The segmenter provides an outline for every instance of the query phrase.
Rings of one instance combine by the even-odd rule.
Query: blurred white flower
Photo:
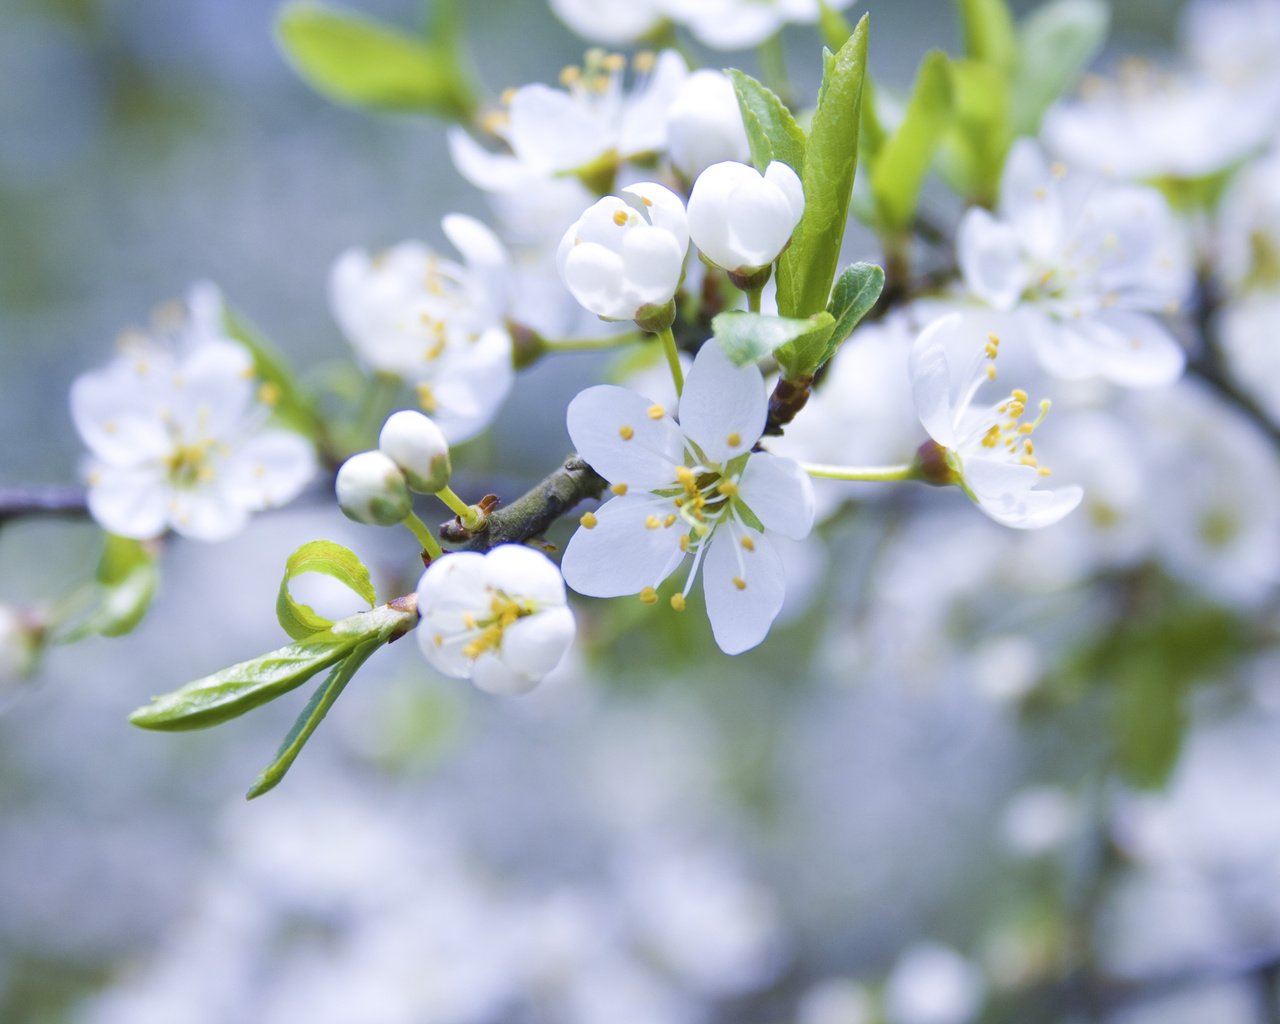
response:
[[[711,262],[729,271],[748,272],[769,266],[787,245],[806,207],[800,178],[789,165],[774,160],[770,163],[763,175],[750,165],[733,161],[726,161],[709,166],[695,181],[688,204],[688,225],[693,242]]]
[[[729,655],[760,644],[782,605],[785,587],[781,562],[768,537],[770,531],[799,540],[808,534],[814,518],[813,492],[809,479],[793,461],[753,450],[766,422],[767,397],[762,376],[754,366],[735,367],[713,341],[700,348],[679,403],[678,422],[664,407],[635,392],[615,386],[595,386],[580,393],[568,406],[568,430],[579,454],[612,484],[613,497],[595,513],[585,513],[565,552],[562,569],[571,588],[589,596],[612,597],[638,593],[645,603],[657,602],[656,588],[692,554],[694,561],[682,593],[672,596],[672,606],[681,609],[705,556],[703,580],[707,609],[717,644]]]
[[[661,308],[671,301],[680,281],[689,238],[685,208],[679,197],[659,183],[643,182],[622,190],[620,196],[606,196],[587,209],[563,235],[557,253],[557,262],[564,284],[582,306],[605,320],[629,320],[643,315],[647,307]]]
[[[1181,34],[1184,48],[1195,65],[1213,79],[1235,90],[1241,103],[1269,104],[1273,113],[1280,113],[1280,69],[1274,57],[1280,49],[1280,6],[1271,0],[1192,0],[1182,11]]]
[[[1162,386],[1179,376],[1185,363],[1185,353],[1154,315],[1176,311],[1191,288],[1191,270],[1185,243],[1163,197],[1152,188],[1103,182],[1092,175],[1049,164],[1036,142],[1021,139],[1012,149],[1004,173],[997,216],[975,206],[965,214],[958,229],[957,256],[967,287],[979,298],[999,311],[1020,310],[1022,323],[1043,365],[1054,375],[1072,380],[1098,375],[1114,383],[1131,386]]]
[[[1215,221],[1210,263],[1215,274],[1233,293],[1280,291],[1280,150],[1275,150],[1266,156],[1247,165],[1239,174],[1225,195]]]
[[[1258,401],[1274,422],[1280,422],[1280,291],[1246,297],[1224,306],[1216,320],[1222,352],[1232,378]]]
[[[379,435],[379,450],[398,466],[410,488],[421,493],[436,493],[448,484],[452,470],[449,446],[442,432],[431,419],[413,410],[402,410],[388,417]]]
[[[984,1000],[985,984],[981,974],[972,963],[948,947],[932,943],[921,943],[907,949],[895,965],[887,982],[884,999],[884,1011],[887,1024],[966,1024],[977,1016]]]
[[[796,1024],[873,1024],[876,1018],[872,998],[865,986],[851,979],[843,978],[831,978],[815,984],[804,993],[798,1004],[795,1016]]]
[[[724,161],[750,161],[750,148],[740,109],[732,82],[723,72],[701,68],[689,75],[667,111],[668,154],[671,164],[690,182],[712,164]]]
[[[1027,787],[1016,792],[1004,807],[1001,823],[1002,840],[1011,852],[1026,857],[1036,857],[1052,852],[1063,844],[1079,824],[1080,812],[1076,801],[1068,792],[1057,786],[1045,785]]]
[[[243,529],[251,513],[292,501],[316,471],[311,443],[295,432],[269,427],[271,387],[256,387],[252,355],[225,334],[221,298],[211,286],[196,286],[190,294],[187,309],[170,313],[170,322],[152,335],[126,335],[114,360],[104,368],[80,375],[71,387],[70,408],[76,428],[91,454],[86,473],[90,514],[108,532],[137,539],[153,538],[171,528],[182,535],[205,541],[224,540]]]
[[[339,507],[348,518],[364,524],[388,526],[402,522],[411,512],[411,500],[405,476],[395,461],[382,451],[366,451],[352,456],[343,463],[336,476],[335,491]]]
[[[612,45],[618,45],[635,42],[654,30],[662,22],[664,15],[658,0],[550,0],[551,11],[566,25],[586,40]]]
[[[915,341],[909,360],[915,409],[924,427],[941,451],[948,470],[979,509],[997,522],[1013,528],[1032,529],[1051,525],[1070,513],[1081,501],[1082,491],[1076,485],[1048,491],[1035,488],[1049,472],[1037,458],[1031,436],[1048,411],[1048,400],[1042,402],[1040,416],[1032,422],[1023,422],[1029,400],[1025,391],[1015,388],[1003,400],[991,405],[975,405],[978,392],[995,379],[1000,340],[994,335],[984,335],[960,314],[951,314],[931,323]]]
[[[423,574],[418,587],[419,644],[427,660],[435,669],[452,678],[471,679],[478,688],[497,695],[526,693],[559,664],[575,636],[574,616],[567,606],[563,579],[553,562],[531,548],[508,543],[482,554],[468,551],[449,553],[436,559]]]
[[[506,328],[508,257],[501,243],[489,229],[471,217],[453,213],[442,220],[445,234],[463,256],[464,264],[443,259],[419,242],[403,242],[376,256],[359,249],[346,250],[335,263],[330,274],[330,300],[333,314],[362,361],[372,370],[397,376],[415,387],[422,409],[430,414],[451,442],[472,438],[489,424],[512,385],[511,340]]]
[[[728,50],[750,49],[763,42],[789,23],[813,24],[818,18],[821,9],[818,0],[660,0],[669,17],[689,28],[700,42],[715,49]],[[837,9],[847,8],[853,0],[828,0],[828,6]]]
[[[31,625],[19,609],[5,604],[0,604],[0,695],[4,692],[6,686],[31,672],[34,667],[37,648]]]

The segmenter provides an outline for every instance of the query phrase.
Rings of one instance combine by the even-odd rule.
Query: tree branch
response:
[[[83,488],[75,486],[51,485],[19,485],[0,487],[0,526],[14,519],[36,516],[56,516],[77,517],[87,515],[86,493]]]

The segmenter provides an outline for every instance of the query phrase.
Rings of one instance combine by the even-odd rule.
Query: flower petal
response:
[[[608,481],[645,490],[675,485],[675,466],[684,462],[684,436],[668,413],[653,419],[654,402],[636,392],[613,385],[598,385],[580,392],[570,403],[566,415],[568,431],[578,454]]]
[[[1024,259],[1018,235],[1012,227],[997,220],[988,211],[973,207],[962,217],[957,234],[957,256],[966,285],[972,293],[996,309],[1007,310],[1014,308],[1030,281],[1030,273]]]
[[[161,535],[167,527],[170,491],[162,471],[156,467],[117,467],[102,465],[91,470],[87,499],[89,511],[96,522],[110,533],[135,539],[148,539]]]
[[[245,441],[219,469],[224,490],[245,509],[256,510],[281,506],[294,499],[315,473],[316,461],[311,444],[302,436],[291,431],[271,429],[263,431]]]
[[[638,593],[646,587],[659,585],[676,567],[685,555],[680,548],[681,529],[675,526],[650,529],[645,520],[658,509],[671,507],[649,496],[627,495],[611,499],[595,512],[596,523],[592,528],[580,527],[571,538],[563,556],[561,568],[566,583],[575,591],[592,597],[614,597]]]
[[[756,646],[765,638],[772,623],[781,609],[785,595],[785,581],[781,559],[764,535],[726,523],[714,533],[703,567],[703,586],[708,615],[717,645],[727,654],[737,654]],[[741,544],[744,537],[750,540],[752,548],[748,549]]]
[[[712,340],[701,347],[688,376],[679,405],[680,427],[688,438],[697,444],[711,463],[722,464],[738,455],[751,450],[762,434],[767,416],[768,397],[760,371],[754,365],[736,366]]]
[[[767,529],[792,539],[799,540],[807,536],[812,528],[815,512],[815,499],[811,480],[799,465],[791,459],[757,452],[750,457],[738,483],[741,499]]]
[[[958,441],[955,428],[955,410],[951,393],[951,370],[947,347],[963,329],[963,316],[955,313],[937,319],[924,329],[913,344],[909,359],[909,372],[911,380],[913,402],[917,415],[928,434],[938,444],[951,448],[956,447]]]
[[[560,605],[518,620],[506,629],[502,638],[500,656],[510,669],[537,681],[557,666],[571,645],[576,631],[574,616],[568,606]]]
[[[1184,350],[1154,317],[1122,310],[1105,310],[1075,325],[1076,330],[1087,340],[1097,372],[1106,379],[1122,386],[1146,388],[1167,386],[1180,376],[1185,366],[1186,358]]]
[[[522,544],[502,544],[492,549],[484,556],[483,577],[485,583],[515,599],[527,598],[542,606],[563,605],[566,601],[564,583],[559,568],[542,553]]]

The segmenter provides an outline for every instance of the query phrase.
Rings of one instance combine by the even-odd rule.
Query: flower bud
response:
[[[403,521],[411,511],[411,501],[404,473],[389,456],[380,451],[366,451],[353,456],[342,465],[337,474],[335,488],[339,505],[345,515],[354,521],[374,525],[394,525]]]
[[[451,474],[451,463],[448,443],[441,431],[429,417],[412,410],[403,410],[395,413],[386,420],[379,437],[379,450],[395,462],[403,473],[409,488],[422,493],[436,493],[448,484]]]
[[[791,167],[778,161],[771,162],[763,175],[748,165],[731,161],[711,165],[699,176],[693,187],[688,206],[689,231],[694,242],[708,260],[727,271],[747,271],[769,266],[785,248],[804,211],[805,200],[800,179]]]
[[[727,76],[718,71],[703,69],[694,72],[683,84],[677,97],[667,110],[668,154],[672,164],[688,180],[693,180],[706,168],[720,161],[749,161],[750,148],[734,88]]]

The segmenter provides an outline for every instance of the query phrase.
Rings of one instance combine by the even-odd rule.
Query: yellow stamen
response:
[[[678,612],[684,611],[686,607],[686,601],[684,595],[679,593],[674,593],[670,599],[670,604],[673,609]]]
[[[614,223],[619,226],[623,226],[628,223],[629,217],[625,211],[618,209],[614,214],[612,218]]]
[[[628,425],[624,425],[619,428],[618,433],[622,440],[627,441],[631,440],[634,436],[635,433],[634,428]]]
[[[654,404],[646,411],[651,420],[659,420],[663,418],[665,414],[665,410],[663,406],[659,404]]]
[[[594,529],[598,524],[598,518],[593,512],[586,512],[580,517],[579,521],[581,526],[586,529]]]
[[[661,523],[659,519],[654,515],[650,515],[646,517],[645,524],[646,529],[656,529],[660,527]]]
[[[741,546],[748,551],[755,551],[755,544],[751,537],[744,535],[741,539]]]
[[[731,447],[738,447],[741,443],[741,437],[739,433],[733,432],[728,435],[726,439],[727,444]]]
[[[746,589],[747,585],[746,581],[741,577],[735,576],[733,579],[733,584],[740,592]]]
[[[621,496],[625,495],[628,491],[628,485],[625,483],[616,483],[611,486],[610,490],[614,495]]]
[[[658,601],[658,596],[656,590],[651,586],[643,588],[638,597],[642,603],[650,605],[654,604]]]
[[[430,385],[423,383],[419,383],[416,388],[416,393],[420,407],[427,413],[431,413],[436,411],[438,407],[438,402]]]

